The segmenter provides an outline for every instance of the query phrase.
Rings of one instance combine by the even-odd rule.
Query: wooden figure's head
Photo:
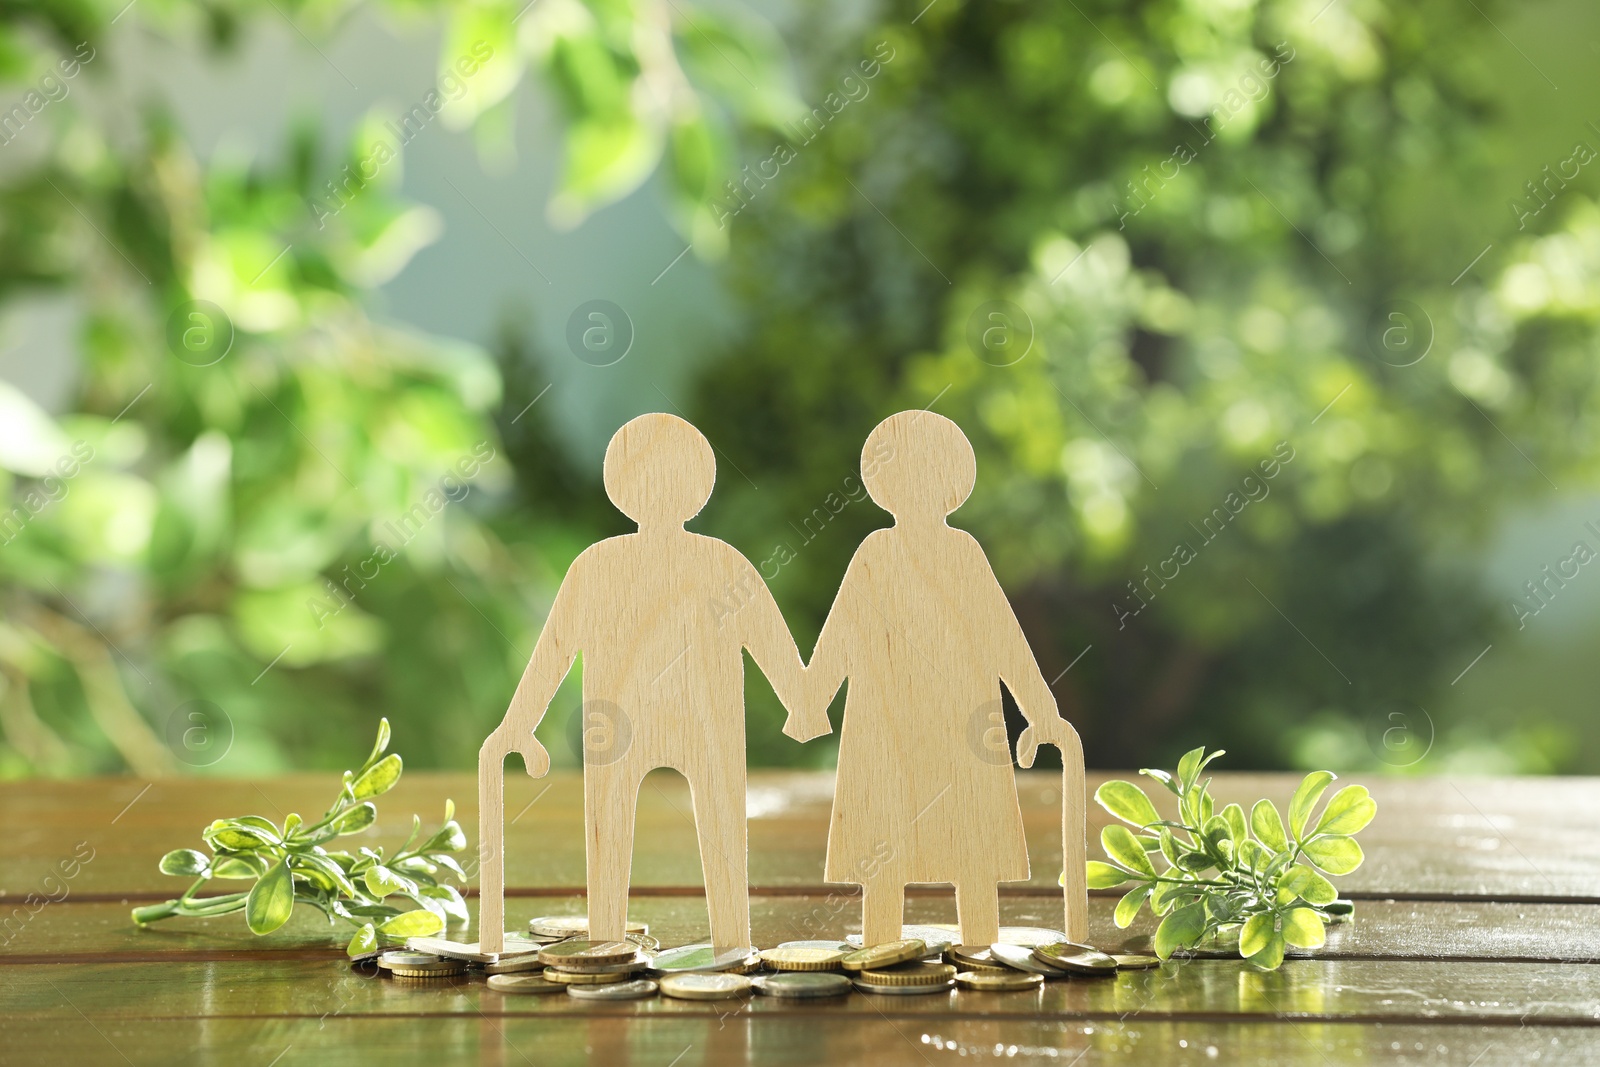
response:
[[[716,471],[714,454],[708,440],[690,423],[672,414],[650,413],[634,418],[619,429],[609,442],[604,461],[604,487],[613,505],[644,528],[677,527],[698,513],[708,500],[714,485]]]
[[[960,428],[948,418],[920,409],[900,412],[882,421],[870,434],[862,451],[862,479],[871,499],[901,522],[941,521],[965,501],[975,485],[976,471],[974,449]]]

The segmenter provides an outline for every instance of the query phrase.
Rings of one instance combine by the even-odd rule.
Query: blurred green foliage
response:
[[[851,553],[884,520],[852,480],[865,433],[893,409],[930,405],[964,425],[979,452],[979,489],[955,519],[982,538],[1092,764],[1162,763],[1198,743],[1229,748],[1244,767],[1290,763],[1310,721],[1367,738],[1374,765],[1391,709],[1426,705],[1511,618],[1448,560],[1509,504],[1594,479],[1600,206],[1574,189],[1518,229],[1513,213],[1458,218],[1449,192],[1483,174],[1495,74],[1467,44],[1493,31],[1477,12],[1446,3],[1151,0],[1050,5],[893,3],[842,28],[822,7],[799,11],[784,43],[757,22],[694,5],[615,0],[437,4],[393,1],[387,7],[446,20],[441,72],[485,41],[494,55],[440,115],[490,147],[511,135],[515,91],[532,70],[563,107],[566,153],[549,217],[570,226],[660,173],[677,228],[722,269],[750,317],[743,338],[703,369],[691,416],[751,480],[725,478],[699,526],[778,566],[774,590],[807,651]],[[438,234],[434,213],[399,196],[400,166],[385,165],[319,226],[306,207],[343,163],[361,169],[385,134],[375,113],[339,160],[321,159],[308,129],[277,160],[197,159],[159,112],[133,137],[115,136],[66,101],[26,130],[48,146],[0,178],[0,297],[51,285],[80,294],[89,309],[80,397],[59,422],[0,387],[0,515],[23,516],[0,535],[0,775],[332,766],[387,714],[413,766],[465,766],[505,707],[555,583],[581,546],[620,527],[594,484],[570,470],[539,414],[511,423],[535,392],[517,339],[500,355],[375,323],[362,299]],[[17,83],[105,34],[121,0],[10,6],[0,26],[0,73]],[[225,52],[261,18],[291,17],[313,37],[335,25],[348,4],[142,3],[127,14],[151,33],[202,33]],[[780,712],[758,679],[750,713],[752,762],[828,762],[825,743],[801,749],[779,737]],[[195,698],[221,709],[239,752],[218,765],[184,747]],[[1534,769],[1560,768],[1560,737],[1530,724],[1493,728]]]

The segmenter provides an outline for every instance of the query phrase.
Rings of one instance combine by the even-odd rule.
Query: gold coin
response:
[[[921,958],[927,953],[927,945],[923,940],[914,938],[888,942],[851,952],[840,961],[840,966],[847,971],[855,972],[870,968],[887,967]]]
[[[425,969],[405,967],[390,967],[390,973],[397,977],[414,978],[442,978],[456,976],[464,973],[466,969],[464,964],[453,968],[429,968]]]
[[[531,919],[528,924],[529,932],[534,935],[564,939],[571,938],[589,938],[589,923],[587,915],[569,915],[567,916],[544,916]],[[626,933],[648,934],[648,925],[642,922],[628,921],[624,924]]]
[[[759,955],[761,960],[779,971],[792,971],[799,972],[836,970],[848,952],[837,948],[803,947],[781,947],[762,951]]]
[[[989,968],[1004,967],[993,958],[988,945],[953,945],[948,952],[951,962],[968,969],[982,967]]]
[[[625,964],[636,960],[638,949],[634,944],[624,941],[591,941],[579,939],[571,939],[539,948],[538,955],[539,960],[553,966],[588,966],[604,964]]]
[[[482,965],[484,973],[488,975],[508,975],[542,971],[546,965],[538,959],[537,954],[529,954],[502,960],[496,963]]]
[[[985,970],[981,971],[963,971],[954,976],[958,986],[966,989],[986,991],[1022,991],[1034,989],[1042,986],[1044,980],[1042,975],[1009,970],[1003,971]]]
[[[692,1000],[719,1000],[748,995],[752,989],[752,983],[741,975],[726,973],[679,973],[662,976],[657,980],[662,994],[669,997]]]
[[[1092,948],[1068,942],[1033,947],[1033,956],[1037,960],[1070,973],[1084,975],[1109,975],[1116,971],[1116,962],[1113,957]]]
[[[884,969],[864,969],[860,974],[860,981],[872,985],[901,986],[918,986],[946,984],[956,975],[956,968],[950,964],[917,962]]]
[[[921,985],[888,985],[857,980],[852,984],[860,992],[882,995],[928,995],[945,993],[954,986],[954,982],[948,980],[942,983]]]
[[[587,973],[577,973],[560,970],[554,967],[547,967],[543,972],[543,976],[546,980],[562,984],[611,984],[630,980],[635,972],[624,970],[618,971]]]
[[[1119,970],[1149,969],[1160,966],[1160,959],[1150,955],[1128,954],[1117,954],[1112,956]]]
[[[576,962],[562,960],[548,964],[565,973],[583,974],[588,973],[609,973],[619,971],[634,971],[644,968],[649,962],[648,957],[638,953],[634,958],[621,961],[608,961],[601,963]]]
[[[511,974],[498,974],[490,976],[487,982],[488,988],[505,994],[544,994],[563,993],[567,987],[563,983],[552,982],[539,975]]]

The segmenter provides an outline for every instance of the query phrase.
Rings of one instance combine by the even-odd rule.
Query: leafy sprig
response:
[[[436,934],[450,922],[467,923],[469,916],[460,891],[440,879],[450,874],[464,884],[468,876],[452,854],[466,848],[465,834],[454,818],[453,801],[446,800],[444,824],[419,845],[421,819],[414,815],[411,835],[397,853],[388,857],[382,848],[360,847],[354,854],[323,847],[336,838],[360,833],[375,824],[378,812],[373,800],[397,784],[404,766],[398,753],[386,754],[391,730],[384,718],[371,753],[358,771],[345,771],[339,796],[320,819],[307,825],[297,813],[287,814],[282,826],[256,815],[214,820],[201,834],[212,854],[181,848],[165,854],[158,865],[164,874],[196,878],[184,895],[161,904],[133,908],[132,917],[140,926],[173,917],[214,917],[243,910],[248,928],[257,935],[269,934],[287,922],[296,904],[305,903],[320,909],[331,924],[339,918],[359,927],[347,950],[353,957],[376,948],[381,941]],[[196,895],[212,878],[255,881],[250,890],[204,897]],[[395,897],[412,902],[417,907],[407,910],[391,902]]]
[[[1343,875],[1358,868],[1365,856],[1353,836],[1374,818],[1377,806],[1365,787],[1353,784],[1337,791],[1314,820],[1311,813],[1335,776],[1326,770],[1308,773],[1292,796],[1286,824],[1270,800],[1257,800],[1248,814],[1236,802],[1216,811],[1209,780],[1199,781],[1204,767],[1224,752],[1207,753],[1202,746],[1183,755],[1175,774],[1147,768],[1139,772],[1160,783],[1178,798],[1179,820],[1163,820],[1144,791],[1131,781],[1110,781],[1096,790],[1095,801],[1127,826],[1114,824],[1102,830],[1101,843],[1110,862],[1088,861],[1088,887],[1100,890],[1135,883],[1115,907],[1116,926],[1126,929],[1146,903],[1162,919],[1154,938],[1154,949],[1160,958],[1237,930],[1240,955],[1264,970],[1281,965],[1287,947],[1314,948],[1324,945],[1326,924],[1349,918],[1354,906],[1340,898],[1326,875]]]

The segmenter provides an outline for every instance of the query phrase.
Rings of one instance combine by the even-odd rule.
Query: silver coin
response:
[[[1001,943],[996,943],[990,946],[990,957],[997,963],[1002,963],[1017,970],[1038,974],[1048,977],[1065,977],[1069,972],[1045,963],[1035,958],[1031,948]]]
[[[880,985],[857,980],[852,983],[857,990],[867,993],[887,995],[923,995],[948,992],[954,985],[954,981],[948,981],[941,985]]]
[[[922,940],[931,947],[937,944],[949,944],[955,941],[959,932],[958,927],[953,924],[911,924],[902,926],[901,940]],[[849,934],[845,940],[854,946],[861,946],[863,942],[862,934]]]
[[[748,995],[752,987],[751,981],[741,975],[721,973],[676,973],[663,976],[658,983],[662,994],[669,997],[692,1000],[717,1000]]]
[[[515,974],[527,972],[536,973],[542,972],[546,965],[538,959],[537,954],[526,954],[503,959],[495,963],[487,963],[481,965],[483,972],[488,975],[509,974]]]
[[[1034,948],[1042,945],[1063,943],[1070,941],[1063,931],[1047,928],[1002,926],[999,930],[998,942]],[[1086,949],[1092,950],[1090,946],[1082,946]]]
[[[539,975],[520,975],[503,974],[490,976],[487,981],[488,988],[497,992],[512,994],[552,994],[561,993],[566,987],[558,983],[550,982]]]
[[[847,952],[854,950],[855,946],[843,941],[827,940],[799,940],[781,943],[776,947],[780,949],[806,949],[832,951]]]
[[[761,976],[751,980],[758,993],[770,996],[796,998],[806,998],[836,996],[848,993],[852,987],[852,981],[843,974],[827,972],[786,972],[781,974]]]
[[[575,938],[588,938],[589,923],[587,915],[568,915],[564,916],[544,916],[531,919],[528,924],[530,934],[558,939]],[[624,924],[626,933],[648,934],[648,925],[642,922],[629,921]]]
[[[599,985],[570,985],[566,987],[568,996],[584,1000],[618,1000],[639,999],[656,995],[659,989],[657,982],[647,979],[637,979],[631,981]]]
[[[400,950],[391,950],[382,953],[379,957],[380,966],[403,966],[408,967],[423,966],[443,962],[443,958],[435,954]]]
[[[448,958],[481,963],[494,963],[509,957],[537,952],[542,946],[531,941],[519,934],[506,932],[503,947],[499,952],[486,952],[481,949],[481,942],[463,943],[435,937],[410,937],[406,943],[407,949],[418,952],[431,953]]]
[[[657,974],[687,972],[718,972],[734,970],[749,965],[752,957],[759,963],[756,950],[748,946],[729,949],[719,952],[708,942],[664,950],[655,955],[650,964],[650,969]]]

